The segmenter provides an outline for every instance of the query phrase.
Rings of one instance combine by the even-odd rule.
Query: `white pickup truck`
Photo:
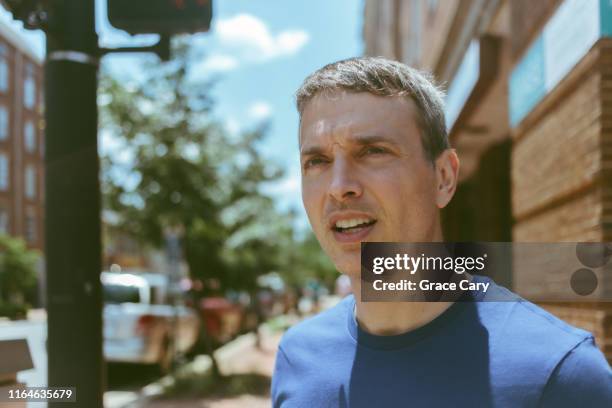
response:
[[[102,272],[101,277],[104,299],[103,319],[104,323],[104,353],[106,361],[156,364],[163,372],[169,369],[175,355],[188,352],[196,343],[199,331],[199,320],[195,312],[185,306],[168,304],[168,278],[160,274],[138,274],[107,272]]]

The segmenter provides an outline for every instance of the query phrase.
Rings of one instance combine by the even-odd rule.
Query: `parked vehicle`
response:
[[[173,305],[169,303],[169,286],[167,277],[160,274],[141,274],[102,272],[101,276],[104,298],[104,355],[108,362],[128,362],[158,365],[162,371],[166,371],[170,366],[175,355],[187,353],[196,343],[199,330],[199,320],[195,312],[182,305]]]

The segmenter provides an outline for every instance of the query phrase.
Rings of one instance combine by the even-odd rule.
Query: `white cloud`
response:
[[[247,14],[239,14],[232,17],[213,21],[213,25],[210,35],[195,35],[192,40],[195,49],[203,52],[203,60],[191,70],[196,77],[203,74],[225,72],[233,70],[244,64],[265,62],[280,57],[293,55],[300,51],[310,40],[307,31],[294,29],[281,31],[277,33],[272,33],[267,25],[257,17]],[[207,56],[207,50],[215,50]]]
[[[259,19],[249,14],[240,14],[230,18],[219,20],[214,29],[215,34],[218,39],[221,46],[236,51],[243,57],[252,60],[261,62],[281,56],[292,55],[299,51],[308,41],[309,37],[308,33],[302,30],[285,30],[275,35],[271,33],[267,25]]]
[[[193,69],[197,71],[202,70],[208,73],[213,72],[224,72],[229,71],[235,69],[238,65],[238,61],[233,56],[219,54],[215,54],[207,58]]]
[[[286,54],[294,54],[298,51],[308,42],[309,38],[308,34],[303,31],[294,30],[292,31],[286,31],[279,34],[277,38],[277,42],[279,46],[279,50]]]
[[[272,110],[271,106],[267,103],[263,101],[257,101],[250,106],[247,113],[250,118],[254,120],[262,120],[266,119],[271,116]]]

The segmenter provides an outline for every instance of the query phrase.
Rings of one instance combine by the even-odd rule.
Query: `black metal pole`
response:
[[[98,39],[95,31],[94,0],[50,1],[51,26],[47,33],[47,60],[45,64],[45,110],[46,128],[45,169],[46,173],[45,190],[45,245],[47,284],[48,340],[48,386],[76,387],[76,403],[51,403],[52,407],[101,407],[104,388],[104,368],[102,354],[102,300],[99,276],[101,267],[101,239],[99,165],[97,146],[97,107],[96,102],[98,63]]]

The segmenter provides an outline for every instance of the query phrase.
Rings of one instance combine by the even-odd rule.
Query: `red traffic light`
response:
[[[212,0],[108,0],[108,18],[112,26],[126,31],[131,34],[156,33],[169,35],[183,33],[205,32],[209,30],[212,17]]]

